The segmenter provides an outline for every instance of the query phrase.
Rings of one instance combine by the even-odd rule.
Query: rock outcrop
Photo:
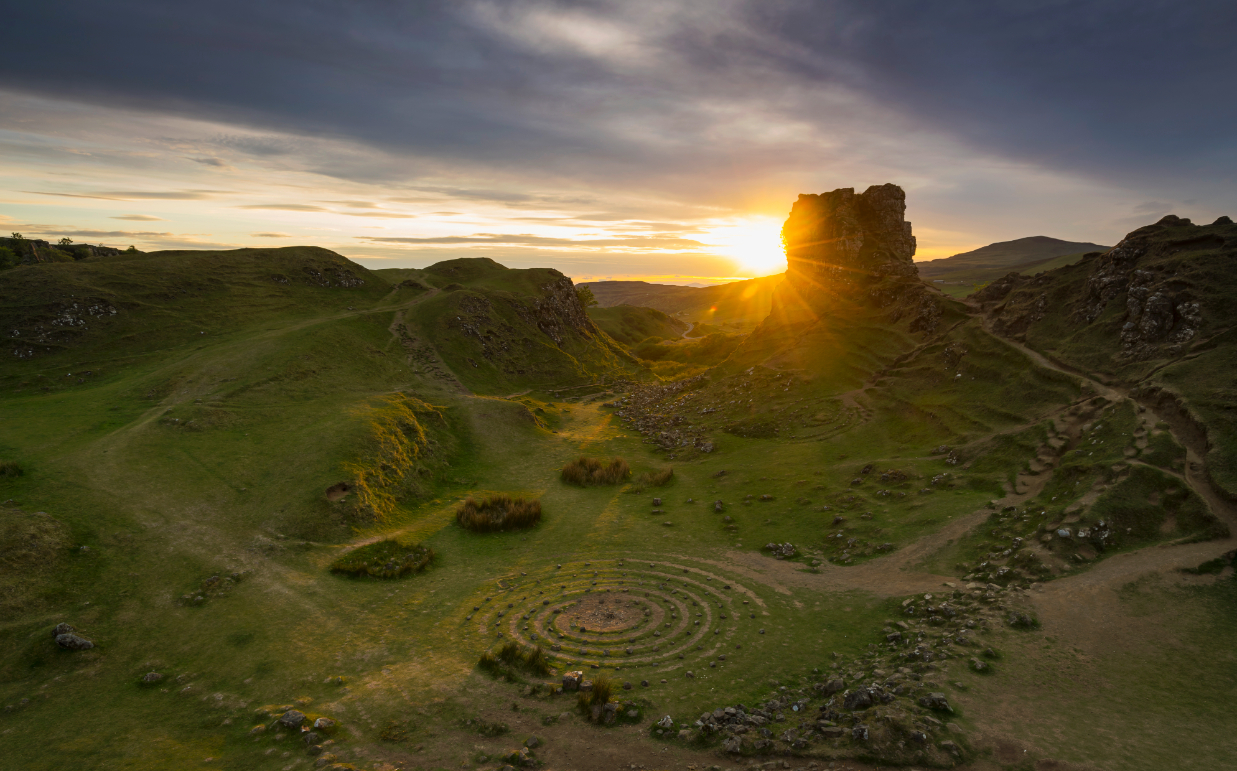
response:
[[[1231,221],[1225,216],[1209,226],[1199,226],[1172,214],[1134,231],[1106,253],[1088,253],[1079,265],[1033,276],[1010,273],[973,295],[990,315],[995,331],[1008,336],[1023,338],[1032,327],[1050,315],[1063,313],[1070,328],[1080,329],[1094,326],[1104,328],[1116,327],[1120,348],[1114,352],[1117,360],[1140,361],[1180,355],[1197,336],[1204,322],[1203,286],[1191,269],[1231,255],[1237,243]]]
[[[85,244],[61,244],[53,245],[46,240],[4,237],[0,239],[0,247],[12,250],[17,260],[17,264],[24,265],[48,262],[65,262],[78,261],[94,257],[119,255],[121,251],[115,248]]]
[[[819,317],[853,303],[888,310],[892,322],[910,317],[913,331],[934,331],[940,320],[940,310],[936,295],[920,280],[913,258],[917,246],[911,224],[905,220],[905,192],[895,184],[872,186],[859,195],[850,187],[818,195],[799,195],[782,230],[788,263],[787,278],[774,297],[774,313],[790,320]]]

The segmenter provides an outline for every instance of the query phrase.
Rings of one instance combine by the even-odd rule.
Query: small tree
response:
[[[12,232],[11,236],[14,240],[21,241],[25,240],[23,234],[16,232]]]
[[[582,307],[586,308],[599,305],[590,287],[586,285],[576,287],[577,297]]]
[[[66,237],[62,237],[57,243],[61,246],[69,246],[74,243],[71,238]]]
[[[136,253],[139,251],[132,245],[130,245],[126,251],[128,253]]]

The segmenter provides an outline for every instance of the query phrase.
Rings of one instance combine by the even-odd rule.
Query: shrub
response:
[[[0,476],[7,477],[15,477],[22,476],[24,472],[23,468],[15,461],[0,461]]]
[[[342,555],[331,564],[330,570],[335,573],[372,577],[386,579],[395,578],[421,571],[430,564],[434,556],[433,550],[420,544],[409,545],[401,542],[397,539],[388,539],[361,547]]]
[[[488,532],[531,527],[540,521],[542,512],[539,500],[526,501],[522,498],[512,498],[504,493],[488,497],[480,501],[470,497],[465,500],[456,513],[457,522],[466,529],[476,532]]]
[[[627,462],[620,458],[615,458],[607,465],[600,460],[593,458],[581,457],[569,463],[562,469],[561,476],[564,482],[580,486],[612,485],[620,483],[630,477],[631,471]]]

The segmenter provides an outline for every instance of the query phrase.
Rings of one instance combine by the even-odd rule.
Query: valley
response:
[[[27,264],[0,273],[0,526],[0,745],[11,768],[490,769],[836,768],[1095,769],[1222,768],[1237,751],[1224,696],[1237,684],[1236,478],[1229,271],[1237,229],[1226,217],[1207,227],[1169,216],[1077,261],[999,277],[961,300],[923,280],[902,189],[886,185],[799,197],[786,224],[788,275],[713,288],[707,303],[668,288],[589,286],[603,307],[585,308],[571,279],[554,269],[513,270],[489,259],[448,260],[422,269],[373,270],[315,247],[104,254]],[[466,527],[464,503],[504,497],[540,503],[535,524]],[[563,471],[580,457],[627,466],[583,485]]]

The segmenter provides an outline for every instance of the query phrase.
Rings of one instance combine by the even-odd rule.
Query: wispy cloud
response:
[[[588,247],[595,248],[608,247],[672,249],[689,249],[706,246],[698,241],[671,236],[634,236],[596,239],[584,238],[579,239],[538,236],[530,234],[488,234],[482,233],[469,236],[409,237],[391,237],[357,236],[356,238],[373,242],[415,245],[419,244],[434,245],[475,244],[553,247]]]
[[[126,200],[201,200],[210,198],[217,195],[219,191],[134,191],[116,192],[108,191],[89,194],[82,194],[42,191],[33,191],[27,190],[22,192],[40,195],[63,197],[121,201]]]
[[[291,237],[290,234],[275,232],[268,233],[251,233],[250,236],[257,238],[287,238]]]
[[[279,203],[275,204],[255,204],[239,205],[234,208],[253,210],[270,210],[300,212],[329,212],[332,210],[319,206],[306,204],[286,203]]]
[[[148,215],[133,214],[129,215],[110,216],[110,219],[145,222],[150,221],[167,221],[164,219],[159,217]]]

